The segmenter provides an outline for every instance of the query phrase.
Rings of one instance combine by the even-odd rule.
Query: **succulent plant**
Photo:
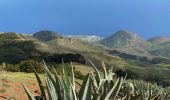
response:
[[[82,83],[82,84],[78,83],[75,79],[73,66],[71,62],[70,66],[71,64],[71,73],[70,75],[66,65],[63,62],[63,71],[61,75],[59,77],[58,75],[55,69],[54,68],[54,73],[51,73],[47,67],[47,66],[44,61],[42,64],[47,76],[46,82],[47,92],[43,85],[41,80],[33,66],[32,67],[34,70],[35,75],[41,91],[41,96],[36,97],[33,95],[31,93],[24,84],[23,86],[29,99],[30,100],[169,100],[170,98],[170,89],[166,88],[162,88],[162,87],[155,84],[148,83],[140,80],[126,80],[125,81],[126,77],[118,77],[117,80],[114,76],[116,75],[111,71],[107,71],[104,62],[102,62],[102,70],[103,74],[100,74],[100,73],[96,66],[90,61],[94,69],[94,71],[92,71],[89,67],[89,74],[87,74]],[[76,89],[76,84],[80,84],[80,89]]]

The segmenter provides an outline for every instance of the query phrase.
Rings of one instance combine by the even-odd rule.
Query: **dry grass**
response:
[[[3,72],[5,71],[2,72],[1,70],[0,75],[0,80],[4,80],[4,79],[8,81],[15,82],[23,82],[27,80],[36,80],[35,75],[32,73],[28,73],[14,72],[16,73],[10,72]],[[45,80],[45,74],[41,74],[40,76],[42,80]]]

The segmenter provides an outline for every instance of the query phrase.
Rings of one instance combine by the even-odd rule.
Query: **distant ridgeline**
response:
[[[38,49],[41,48],[45,48],[42,46],[47,46],[45,45],[41,45],[44,44],[40,42],[36,39],[31,36],[22,34],[18,34],[11,32],[7,33],[0,34],[0,63],[4,62],[14,64],[18,63],[25,60],[30,60],[32,59],[40,61],[45,60],[49,61],[50,62],[61,63],[63,59],[64,62],[69,62],[73,61],[74,62],[85,63],[85,59],[79,54],[63,53],[65,54],[52,54],[49,52],[43,52]],[[54,39],[50,36],[44,35],[46,33],[42,32],[44,37],[40,40],[44,40],[46,41],[50,39]],[[45,36],[50,37],[45,39],[44,38]],[[50,32],[48,31],[44,31],[48,33]],[[54,34],[53,32],[52,34]],[[36,34],[35,36],[37,36]],[[54,36],[56,36],[55,34]]]
[[[88,55],[90,52],[102,53],[121,57],[122,58],[132,60],[139,60],[146,61],[147,59],[152,57],[154,60],[150,61],[150,63],[158,63],[158,61],[165,62],[170,61],[167,59],[162,57],[166,57],[169,58],[170,56],[170,39],[165,37],[157,37],[150,39],[146,41],[140,38],[136,33],[132,33],[125,30],[122,30],[118,31],[114,34],[102,40],[98,39],[98,43],[94,43],[94,41],[93,40],[92,45],[89,41],[85,42],[86,39],[83,39],[83,37],[84,36],[77,35],[76,38],[72,37],[66,37],[62,36],[59,34],[51,31],[45,30],[43,31],[39,31],[32,35],[22,34],[18,34],[13,32],[3,33],[0,34],[0,62],[15,63],[17,63],[23,60],[34,59],[39,59],[41,58],[48,60],[46,59],[48,58],[42,58],[44,57],[55,54],[54,55],[59,58],[57,58],[56,63],[61,61],[60,57],[61,58],[66,60],[67,61],[71,61],[66,59],[67,58],[71,59],[75,62],[75,58],[73,56],[77,57],[77,54],[81,55],[80,59],[82,59],[83,55],[94,56],[90,55],[92,54]],[[59,56],[63,53],[64,53],[63,58]],[[68,58],[66,55],[68,52]],[[85,38],[88,38],[87,35]],[[84,40],[82,42],[81,39],[82,39]],[[72,56],[69,55],[72,54]]]
[[[170,59],[160,57],[156,57],[150,58],[145,56],[141,56],[129,54],[117,51],[118,50],[114,50],[110,51],[111,56],[112,55],[115,55],[128,60],[137,60],[142,62],[146,62],[152,64],[157,64],[164,63],[168,63],[166,64],[170,63]]]
[[[100,41],[100,44],[107,48],[111,50],[115,50],[115,49],[121,52],[122,52],[134,55],[139,55],[152,57],[151,56],[163,57],[170,58],[170,38],[165,37],[161,36],[155,37],[148,40],[145,40],[140,37],[135,33],[129,32],[125,30],[120,30],[110,36],[107,37]]]

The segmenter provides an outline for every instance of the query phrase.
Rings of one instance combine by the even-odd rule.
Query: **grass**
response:
[[[15,82],[25,82],[27,80],[36,80],[36,79],[33,73],[28,73],[14,72],[16,73],[12,72],[0,72],[0,79],[1,81],[5,79],[6,81]],[[46,75],[42,74],[40,76],[42,80],[45,80],[45,76]]]

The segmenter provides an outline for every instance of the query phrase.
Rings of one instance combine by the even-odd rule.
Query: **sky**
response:
[[[0,0],[0,32],[10,32],[29,33],[31,34],[41,30],[49,30],[57,32],[61,34],[72,34],[77,35],[75,34],[84,35],[97,35],[106,37],[121,29],[125,29],[131,32],[135,32],[140,36],[146,39],[156,36],[166,36],[170,37],[170,0]]]

